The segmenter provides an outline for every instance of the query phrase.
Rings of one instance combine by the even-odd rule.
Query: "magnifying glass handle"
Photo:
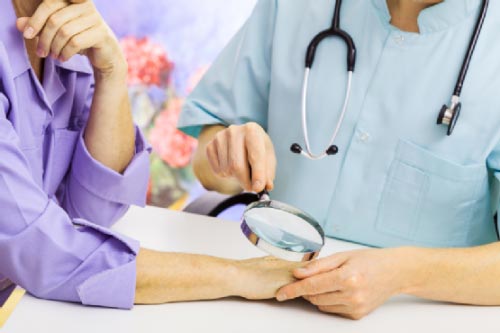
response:
[[[263,201],[270,201],[270,196],[268,191],[266,190],[263,191],[259,193],[258,192],[258,196],[260,199],[258,200]]]

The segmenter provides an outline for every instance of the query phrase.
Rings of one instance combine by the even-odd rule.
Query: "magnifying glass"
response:
[[[324,245],[325,241],[324,231],[317,221],[306,213],[296,208],[277,201],[271,200],[267,191],[259,194],[260,200],[249,205],[246,209],[243,215],[241,227],[242,231],[249,241],[262,250],[273,256],[286,260],[299,262],[308,261],[315,259]]]

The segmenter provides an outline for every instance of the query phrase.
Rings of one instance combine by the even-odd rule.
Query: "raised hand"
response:
[[[119,43],[110,29],[99,14],[92,1],[88,0],[73,0],[69,1],[57,0],[44,0],[31,17],[22,17],[17,20],[17,27],[27,40],[37,39],[37,55],[42,58],[50,56],[64,62],[77,54],[83,54],[87,56],[97,73],[110,73],[119,70],[123,72],[126,67],[126,62],[120,50]]]

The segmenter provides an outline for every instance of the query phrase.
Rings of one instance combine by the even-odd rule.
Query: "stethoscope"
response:
[[[329,156],[335,155],[340,151],[335,142],[342,126],[348,107],[351,94],[352,81],[356,63],[356,49],[355,44],[351,36],[340,28],[340,13],[342,0],[337,0],[335,5],[333,21],[331,27],[315,36],[309,45],[307,50],[302,91],[301,109],[303,134],[305,142],[305,151],[298,143],[294,143],[291,147],[291,151],[296,154],[300,154],[309,159],[314,160],[319,160]],[[314,63],[317,48],[321,42],[330,37],[337,37],[343,40],[347,47],[347,70],[348,74],[344,101],[342,111],[332,136],[326,150],[320,154],[314,154],[311,149],[308,132],[307,115],[307,110],[309,79],[311,69]],[[482,28],[487,12],[489,0],[483,0],[480,14],[475,27],[474,33],[471,39],[451,100],[450,106],[446,105],[442,107],[437,120],[437,125],[447,125],[447,135],[451,136],[459,119],[462,105],[460,99],[463,86]]]

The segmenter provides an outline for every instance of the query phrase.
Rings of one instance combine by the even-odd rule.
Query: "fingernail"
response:
[[[278,298],[276,299],[280,302],[286,301],[288,298],[286,294],[284,293],[279,293],[276,298]]]
[[[47,55],[46,54],[43,48],[39,47],[37,48],[37,52],[36,52],[39,57],[43,58]]]
[[[255,181],[253,184],[254,189],[259,190],[263,187],[263,183],[260,181]]]
[[[32,27],[27,27],[24,31],[24,35],[23,33],[24,38],[29,39],[33,38],[34,36],[35,31],[34,30]]]
[[[306,268],[299,268],[295,270],[297,271],[296,272],[302,275],[306,274],[310,271]]]

